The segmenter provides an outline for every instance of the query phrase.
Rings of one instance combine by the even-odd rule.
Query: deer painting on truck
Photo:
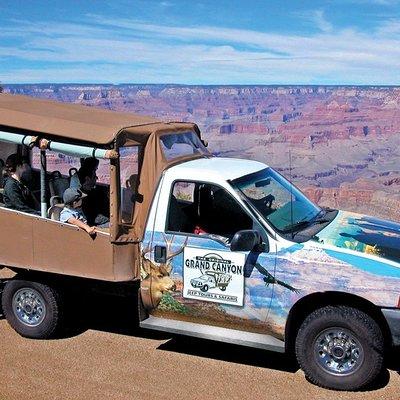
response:
[[[187,239],[184,243],[178,250],[172,251],[174,236],[169,240],[165,234],[163,236],[165,243],[165,253],[161,262],[154,261],[154,250],[149,242],[141,251],[141,275],[142,279],[141,286],[141,295],[144,306],[148,309],[155,309],[159,304],[164,294],[173,292],[176,288],[176,285],[174,281],[171,277],[172,266],[171,261],[177,256],[182,253],[187,242]],[[153,252],[153,259],[150,257]]]

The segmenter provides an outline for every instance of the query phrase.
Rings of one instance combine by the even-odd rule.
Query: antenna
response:
[[[290,191],[290,212],[291,224],[292,228],[294,224],[293,221],[293,194],[292,175],[292,163],[291,150],[289,150],[289,173]],[[294,236],[294,233],[292,230],[292,240]]]

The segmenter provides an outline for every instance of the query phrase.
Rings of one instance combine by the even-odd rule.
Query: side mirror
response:
[[[236,233],[232,239],[230,246],[230,251],[249,251],[253,250],[257,246],[259,246],[262,242],[261,236],[257,231],[253,230],[241,230]]]

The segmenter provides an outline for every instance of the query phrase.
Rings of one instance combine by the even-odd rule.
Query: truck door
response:
[[[273,295],[273,287],[270,283],[274,273],[275,258],[274,245],[267,253],[231,252],[230,241],[237,231],[247,229],[261,229],[230,193],[223,188],[216,185],[197,182],[179,181],[173,183],[172,191],[168,193],[168,208],[158,206],[153,225],[150,217],[142,252],[143,256],[142,279],[142,299],[152,315],[255,332],[268,333],[270,326],[268,322],[268,312]]]

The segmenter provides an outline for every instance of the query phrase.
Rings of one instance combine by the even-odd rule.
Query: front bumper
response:
[[[389,326],[392,338],[392,342],[393,346],[400,346],[400,309],[382,309],[382,312]]]

